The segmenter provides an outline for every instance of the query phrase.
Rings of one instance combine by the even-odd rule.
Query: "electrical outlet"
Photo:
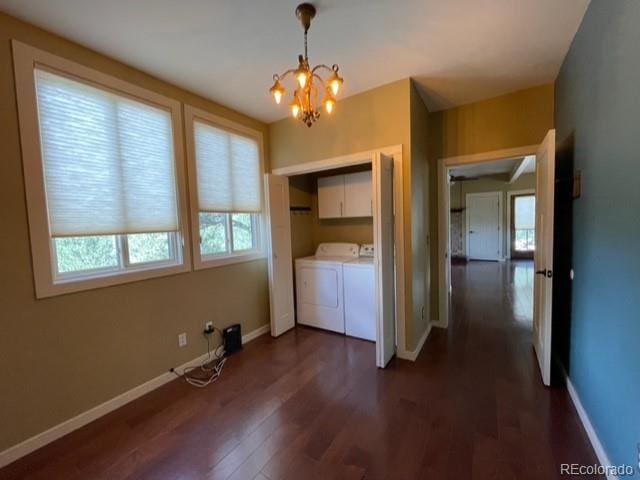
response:
[[[213,322],[211,321],[209,321],[205,323],[205,331],[209,331],[213,330]]]
[[[185,347],[187,344],[187,335],[186,333],[182,333],[178,335],[178,346],[181,347]]]

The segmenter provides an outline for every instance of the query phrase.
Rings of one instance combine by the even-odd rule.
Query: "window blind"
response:
[[[535,229],[535,196],[531,195],[532,196],[515,197],[515,218],[514,225],[516,229]]]
[[[55,237],[178,231],[178,214],[172,124],[170,112],[42,69],[35,69],[36,87],[45,187],[51,235]]]
[[[226,131],[196,120],[194,124],[194,134],[199,210],[206,212],[223,212],[256,213],[261,211],[261,183],[259,148],[256,140]]]

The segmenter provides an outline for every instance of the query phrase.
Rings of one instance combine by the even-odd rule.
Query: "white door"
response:
[[[318,214],[319,218],[339,218],[343,216],[344,206],[344,175],[338,175],[336,176],[324,177],[318,178]]]
[[[553,271],[552,273],[553,257],[553,239],[555,171],[555,130],[550,130],[537,151],[536,162],[536,223],[535,230],[536,242],[534,256],[535,271],[534,296],[533,344],[541,371],[542,378],[544,385],[550,385],[551,369],[551,336]]]
[[[345,199],[343,217],[371,217],[373,213],[372,184],[372,171],[365,171],[344,175],[344,185]]]
[[[393,158],[382,154],[377,154],[374,160],[374,213],[374,223],[375,260],[377,303],[376,362],[377,366],[382,368],[386,366],[395,353],[395,310],[394,255],[394,215],[393,192]]]
[[[467,194],[466,201],[468,250],[467,255],[469,259],[482,260],[499,260],[501,255],[501,192],[489,192],[487,193]]]
[[[269,287],[270,297],[270,311],[271,335],[275,337],[294,327],[295,322],[293,296],[293,280],[291,248],[291,232],[289,206],[289,186],[287,177],[265,174],[267,230]]]

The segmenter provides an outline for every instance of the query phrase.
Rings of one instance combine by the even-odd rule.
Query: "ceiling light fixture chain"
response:
[[[281,82],[285,80],[291,74],[295,77],[297,85],[293,92],[292,99],[290,105],[292,117],[299,119],[309,127],[320,118],[320,112],[317,107],[318,87],[324,92],[322,103],[327,113],[331,115],[336,103],[336,97],[343,83],[343,79],[339,74],[339,67],[335,63],[331,67],[321,64],[311,68],[309,64],[308,53],[308,31],[311,24],[311,20],[315,17],[316,11],[315,7],[309,3],[301,3],[296,9],[296,16],[300,21],[304,30],[304,55],[298,55],[298,68],[290,69],[280,75],[276,74],[273,77],[274,83],[270,90],[276,103],[280,104],[286,92]],[[319,74],[322,69],[331,73],[326,82]]]

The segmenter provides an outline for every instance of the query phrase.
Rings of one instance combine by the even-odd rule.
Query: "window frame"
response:
[[[264,145],[262,132],[240,124],[190,105],[184,105],[185,132],[187,151],[187,162],[190,208],[191,224],[192,257],[194,269],[197,270],[258,260],[266,258],[265,226],[264,211],[264,188],[263,181],[259,182],[260,196],[263,200],[263,207],[260,213],[253,214],[256,243],[256,247],[251,250],[233,252],[233,244],[231,214],[245,212],[210,212],[214,213],[229,213],[229,219],[227,225],[227,241],[229,245],[229,251],[221,254],[201,255],[200,250],[200,229],[197,181],[197,166],[195,152],[194,124],[196,120],[226,131],[253,139],[258,142],[259,162],[259,170],[264,176]]]
[[[188,216],[181,105],[179,101],[164,96],[125,81],[17,41],[12,39],[17,101],[31,247],[36,299],[137,281],[190,271],[191,255],[189,244],[189,230],[186,226]],[[179,230],[175,233],[177,255],[175,262],[149,262],[129,268],[98,269],[76,274],[65,275],[61,278],[57,273],[57,268],[54,241],[50,234],[42,156],[34,69],[41,68],[86,84],[168,111],[171,116],[174,152]]]

